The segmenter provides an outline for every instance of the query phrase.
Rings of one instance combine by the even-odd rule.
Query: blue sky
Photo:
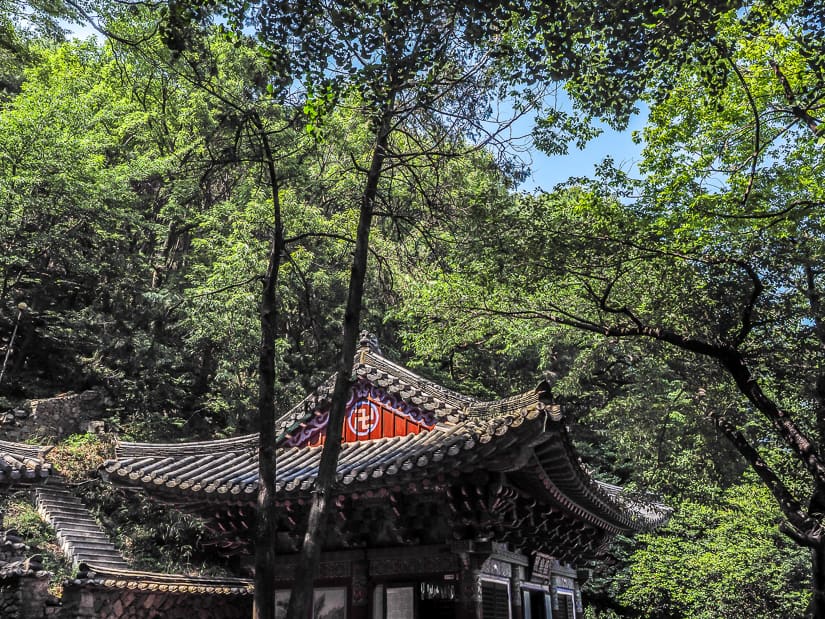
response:
[[[557,183],[563,182],[572,176],[592,176],[596,167],[605,157],[610,156],[620,168],[628,172],[635,171],[641,156],[641,146],[633,143],[631,137],[634,130],[641,130],[646,120],[646,110],[641,114],[632,117],[627,130],[618,132],[603,124],[598,125],[604,130],[601,135],[589,142],[583,150],[578,150],[573,144],[566,155],[547,156],[534,148],[529,148],[531,175],[519,188],[525,191],[533,191],[537,189],[551,190]]]

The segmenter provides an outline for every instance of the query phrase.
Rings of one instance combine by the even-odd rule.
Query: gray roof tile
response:
[[[376,350],[363,348],[358,354],[353,370],[354,380],[369,380],[372,385],[384,385],[387,393],[420,410],[432,407],[436,422],[431,430],[398,437],[343,443],[336,474],[342,492],[374,488],[416,477],[467,472],[511,459],[530,477],[534,491],[580,517],[611,530],[644,530],[662,523],[670,512],[661,504],[641,499],[632,500],[593,479],[583,468],[566,432],[560,408],[550,400],[549,386],[544,382],[535,390],[493,402],[481,402],[443,388],[384,358]],[[116,459],[104,463],[103,470],[115,481],[156,488],[183,501],[251,501],[258,488],[257,434],[232,439],[180,444],[119,443]],[[276,491],[283,497],[304,495],[310,489],[318,470],[322,447],[288,447],[286,439],[322,421],[334,383],[333,376],[301,403],[281,417],[276,425],[282,439],[276,452]],[[527,467],[525,449],[534,454]]]
[[[10,483],[31,483],[39,481],[47,477],[52,473],[51,464],[45,461],[44,457],[50,448],[5,441],[0,441],[0,482]]]

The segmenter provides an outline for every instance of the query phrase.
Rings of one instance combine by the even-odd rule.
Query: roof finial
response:
[[[366,330],[362,330],[360,336],[359,348],[363,351],[368,351],[380,355],[381,353],[378,339],[376,335]]]

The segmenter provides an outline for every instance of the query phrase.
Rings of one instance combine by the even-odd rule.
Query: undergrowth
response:
[[[26,556],[40,555],[42,557],[43,569],[53,574],[48,592],[58,597],[62,594],[62,584],[65,579],[72,577],[73,570],[56,541],[56,535],[54,529],[42,519],[32,504],[32,499],[28,492],[20,491],[4,497],[0,497],[0,511],[3,515],[3,527],[8,530],[14,529],[23,539],[30,549]]]

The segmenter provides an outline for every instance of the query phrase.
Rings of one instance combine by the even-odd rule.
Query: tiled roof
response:
[[[0,530],[0,580],[28,576],[48,576],[48,572],[43,571],[42,559],[41,555],[26,556],[30,549],[15,530]],[[0,512],[0,526],[2,526],[2,516]]]
[[[28,576],[49,576],[48,572],[44,571],[40,555],[36,555],[28,558],[10,562],[0,562],[0,580]]]
[[[584,470],[568,436],[559,406],[552,403],[548,384],[542,382],[537,389],[498,401],[484,402],[452,392],[384,358],[375,347],[362,345],[353,366],[353,379],[372,384],[405,403],[432,414],[436,422],[432,430],[403,436],[343,443],[337,470],[339,486],[343,492],[395,485],[408,478],[462,473],[475,470],[512,471],[532,493],[603,529],[615,532],[649,529],[662,523],[669,515],[667,508],[649,500],[631,501],[611,487],[597,482]],[[180,444],[119,443],[116,459],[104,463],[103,471],[120,483],[144,486],[181,501],[253,502],[258,489],[257,434],[233,439]],[[307,495],[317,473],[322,447],[287,447],[287,440],[321,419],[329,405],[334,377],[278,420],[277,427],[281,439],[277,450],[276,489],[281,497]]]
[[[338,465],[338,481],[344,486],[385,484],[389,478],[441,466],[456,471],[503,446],[503,441],[495,440],[529,420],[537,419],[544,407],[536,400],[520,402],[526,405],[489,420],[472,420],[456,424],[438,424],[430,431],[398,437],[343,444]],[[104,471],[122,481],[154,486],[161,490],[194,493],[204,498],[254,495],[258,487],[256,435],[233,440],[183,444],[153,444],[121,443],[117,449],[117,459],[104,463]],[[296,494],[308,491],[317,473],[322,447],[281,448],[277,451],[276,489],[279,493]]]
[[[353,379],[361,379],[414,406],[425,412],[431,413],[438,419],[445,422],[457,422],[463,418],[480,404],[488,406],[494,403],[480,403],[471,398],[445,388],[407,369],[388,360],[369,347],[363,346],[357,354],[353,368]],[[330,404],[335,380],[334,374],[308,397],[276,421],[276,431],[280,434],[287,434],[305,419],[309,413],[327,408]]]
[[[672,508],[658,501],[653,500],[646,496],[630,493],[621,487],[596,480],[592,480],[600,494],[609,496],[613,504],[623,507],[626,513],[632,514],[640,526],[637,528],[643,528],[647,530],[652,530],[661,525],[674,513]]]
[[[247,596],[253,594],[253,584],[251,580],[236,578],[220,578],[144,572],[121,569],[113,569],[92,564],[82,563],[72,584],[88,586],[156,592],[217,595],[234,595]]]
[[[16,482],[25,483],[35,482],[47,477],[51,474],[51,464],[44,461],[44,457],[49,448],[5,441],[0,441],[0,482],[12,483]]]
[[[620,488],[596,480],[585,470],[569,438],[566,428],[562,422],[550,422],[553,429],[548,440],[537,446],[534,450],[544,488],[558,501],[579,517],[589,520],[604,520],[617,529],[640,531],[651,530],[664,523],[670,517],[671,509],[653,500],[640,498],[634,503],[627,501]]]

